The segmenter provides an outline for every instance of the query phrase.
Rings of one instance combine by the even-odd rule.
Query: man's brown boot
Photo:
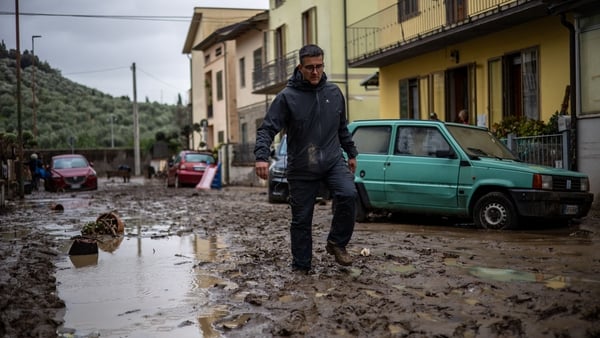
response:
[[[352,265],[352,258],[347,252],[345,248],[341,248],[339,247],[333,243],[328,241],[326,248],[327,253],[335,256],[335,259],[337,263],[344,266],[348,266]]]

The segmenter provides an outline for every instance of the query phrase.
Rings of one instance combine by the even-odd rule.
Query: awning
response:
[[[360,82],[360,85],[365,87],[366,90],[369,90],[369,86],[374,87],[378,87],[379,85],[379,72],[375,72],[364,79]]]

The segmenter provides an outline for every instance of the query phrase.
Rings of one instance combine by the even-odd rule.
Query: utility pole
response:
[[[134,168],[134,172],[137,177],[141,174],[140,169],[140,150],[139,127],[139,121],[137,101],[136,75],[136,66],[134,61],[131,67],[132,72],[133,76],[133,115],[134,121],[133,125],[134,129]]]
[[[22,125],[21,91],[21,62],[19,22],[19,1],[15,0],[15,13],[16,35],[16,64],[17,86],[17,115],[18,119],[17,123],[18,161],[17,171],[18,187],[18,195],[22,200],[24,197],[24,174],[23,167],[25,163],[24,160],[23,144]]]
[[[39,35],[34,35],[31,37],[32,43],[32,101],[33,121],[33,125],[32,129],[34,140],[37,140],[37,122],[36,110],[35,83],[35,62],[34,43],[34,39],[36,38],[40,38],[43,36]]]

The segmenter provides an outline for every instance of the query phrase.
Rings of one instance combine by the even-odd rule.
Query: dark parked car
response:
[[[271,203],[283,203],[288,201],[289,195],[289,188],[287,178],[287,138],[285,134],[281,139],[281,141],[277,147],[272,151],[271,156],[272,160],[269,168],[268,187],[268,201]],[[322,184],[321,188],[317,197],[318,200],[329,199],[329,194],[325,184]]]
[[[83,155],[75,154],[66,154],[52,157],[48,173],[48,177],[45,178],[44,185],[46,191],[65,191],[88,190],[97,190],[97,175],[91,164]]]
[[[280,203],[287,202],[289,191],[286,175],[287,165],[287,149],[286,136],[283,136],[278,146],[272,151],[271,156],[272,160],[269,168],[268,185],[268,201],[271,203]]]
[[[196,186],[202,178],[207,168],[212,167],[217,167],[216,161],[211,152],[205,152],[185,150],[179,153],[172,162],[169,162],[169,166],[167,170],[166,184],[168,187]]]

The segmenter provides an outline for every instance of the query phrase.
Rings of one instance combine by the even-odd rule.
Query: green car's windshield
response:
[[[487,130],[451,125],[447,125],[447,128],[456,140],[469,156],[480,157],[492,157],[500,159],[518,160],[505,145],[490,132]]]

